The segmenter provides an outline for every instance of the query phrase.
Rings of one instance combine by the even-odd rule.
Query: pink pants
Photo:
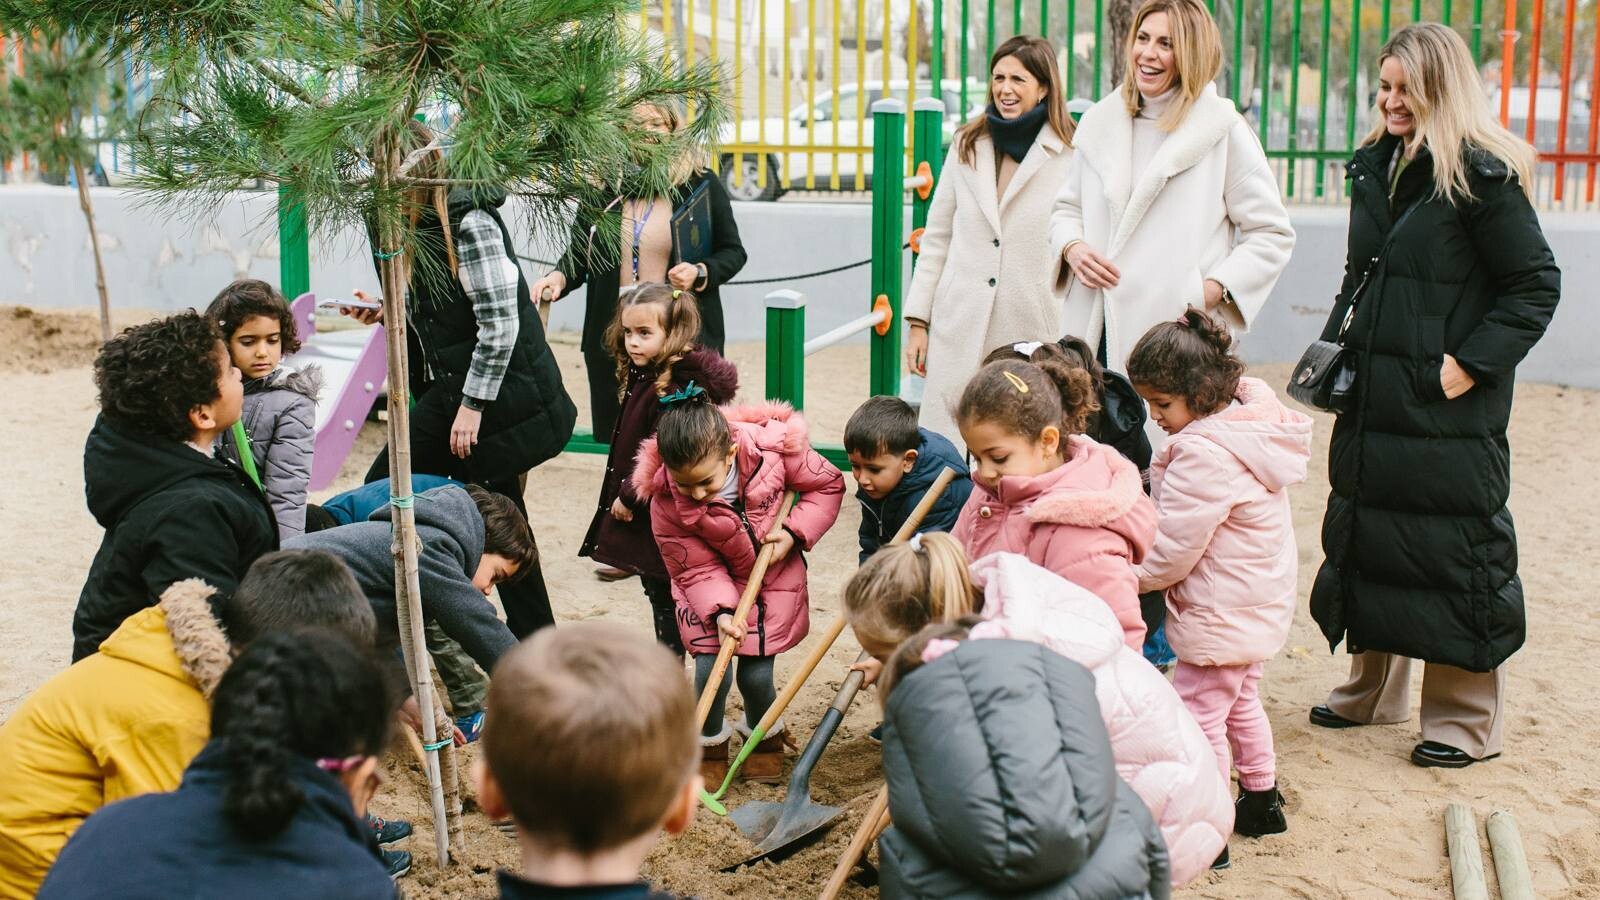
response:
[[[1270,724],[1260,701],[1258,686],[1265,665],[1261,662],[1236,666],[1198,666],[1180,661],[1175,666],[1173,686],[1213,746],[1224,781],[1229,781],[1231,768],[1237,768],[1241,789],[1253,791],[1269,790],[1275,785],[1275,755]]]

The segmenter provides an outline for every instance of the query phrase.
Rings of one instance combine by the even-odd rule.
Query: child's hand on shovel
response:
[[[785,528],[780,528],[763,539],[762,543],[773,545],[774,549],[772,554],[771,563],[775,564],[784,559],[795,546],[796,542],[794,535]]]
[[[862,687],[872,686],[879,678],[884,668],[884,663],[875,658],[869,658],[860,662],[855,663],[850,666],[850,671],[861,671],[863,675]]]
[[[747,625],[743,622],[735,621],[734,617],[726,612],[716,616],[716,626],[725,639],[731,639],[737,642],[742,642],[747,632]]]

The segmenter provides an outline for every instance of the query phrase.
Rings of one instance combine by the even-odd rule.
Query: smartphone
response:
[[[318,300],[317,308],[328,309],[349,308],[367,310],[382,310],[382,303],[373,301],[351,300],[329,298]]]

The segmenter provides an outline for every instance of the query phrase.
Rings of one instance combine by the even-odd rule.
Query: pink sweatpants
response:
[[[1241,788],[1252,791],[1267,791],[1275,785],[1275,754],[1270,723],[1261,704],[1258,687],[1265,665],[1260,662],[1236,666],[1198,666],[1180,661],[1175,666],[1173,686],[1212,744],[1224,781],[1230,780],[1230,768],[1237,768]]]

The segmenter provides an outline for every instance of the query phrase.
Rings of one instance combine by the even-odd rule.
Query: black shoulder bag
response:
[[[1369,264],[1359,284],[1352,293],[1347,310],[1335,341],[1318,340],[1311,343],[1294,368],[1286,391],[1292,398],[1312,408],[1337,414],[1347,412],[1355,393],[1356,363],[1354,356],[1343,345],[1345,335],[1353,320],[1357,306],[1382,259],[1387,253],[1402,225],[1423,201],[1419,199],[1406,209],[1392,227],[1387,238]]]

